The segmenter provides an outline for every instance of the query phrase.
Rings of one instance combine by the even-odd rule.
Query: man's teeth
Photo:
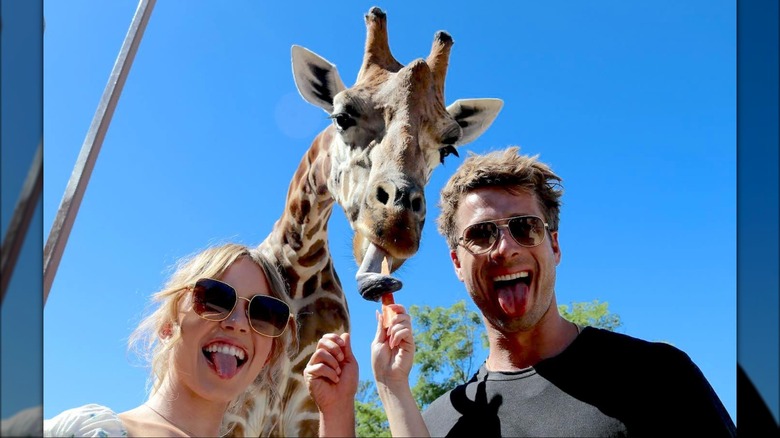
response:
[[[206,351],[211,353],[214,352],[219,352],[219,353],[232,355],[236,357],[240,360],[242,360],[245,358],[245,354],[243,350],[236,347],[225,344],[211,344],[205,348]]]
[[[529,272],[525,271],[522,272],[498,276],[494,278],[494,281],[500,282],[503,281],[509,281],[514,280],[520,278],[525,278],[529,276]]]

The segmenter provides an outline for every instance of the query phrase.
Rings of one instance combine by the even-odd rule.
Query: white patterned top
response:
[[[43,421],[44,437],[127,437],[127,430],[115,412],[104,406],[96,404],[88,404],[83,406],[67,410],[50,419]]]

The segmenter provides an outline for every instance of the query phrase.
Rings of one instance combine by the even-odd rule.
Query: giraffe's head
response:
[[[451,154],[457,155],[457,147],[475,140],[488,128],[502,107],[502,101],[497,99],[477,99],[459,100],[445,108],[444,85],[450,51],[453,41],[448,33],[436,32],[431,51],[426,59],[417,59],[405,66],[399,63],[390,52],[385,13],[374,6],[365,17],[367,33],[363,62],[356,81],[352,87],[346,88],[333,64],[304,48],[297,46],[292,47],[293,72],[298,90],[304,99],[326,111],[334,122],[322,134],[329,145],[330,171],[327,188],[342,207],[354,232],[353,253],[358,263],[362,262],[370,246],[377,246],[384,255],[390,256],[394,270],[418,251],[426,214],[425,189],[433,170]]]

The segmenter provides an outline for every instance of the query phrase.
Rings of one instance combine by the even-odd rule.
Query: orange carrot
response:
[[[391,319],[396,313],[387,305],[394,304],[394,299],[392,293],[386,293],[381,298],[382,303],[383,325],[384,329],[389,327],[389,323]]]
[[[396,313],[387,305],[395,303],[392,293],[387,293],[381,296],[382,307],[383,321],[383,328],[389,328],[389,322]],[[382,275],[389,275],[391,270],[390,263],[387,257],[384,257],[382,264]]]

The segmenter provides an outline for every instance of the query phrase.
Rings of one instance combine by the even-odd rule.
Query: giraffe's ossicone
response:
[[[260,394],[248,401],[241,418],[227,419],[236,423],[233,436],[316,436],[318,432],[318,412],[306,389],[302,373],[320,337],[327,332],[347,332],[350,326],[346,299],[334,268],[328,243],[327,226],[335,202],[342,207],[354,233],[352,248],[356,263],[361,263],[370,246],[390,259],[394,271],[418,251],[426,213],[425,187],[434,169],[450,154],[457,154],[457,147],[475,140],[491,125],[504,103],[498,99],[464,99],[445,106],[444,85],[453,39],[445,32],[437,32],[427,59],[417,59],[404,66],[393,57],[389,48],[385,13],[375,6],[365,17],[367,32],[363,62],[354,86],[346,88],[334,65],[305,48],[294,46],[291,51],[295,81],[302,98],[328,112],[332,124],[318,134],[303,158],[290,183],[284,212],[261,246],[275,256],[279,268],[286,280],[298,323],[299,348],[289,364],[281,386],[281,411],[268,405],[269,394]]]

